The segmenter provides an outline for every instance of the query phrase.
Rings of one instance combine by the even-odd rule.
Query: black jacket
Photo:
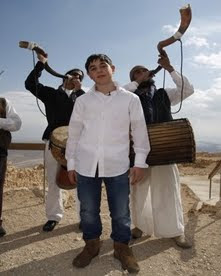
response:
[[[48,124],[44,132],[42,139],[49,139],[52,131],[56,128],[62,126],[68,126],[69,122],[72,112],[74,104],[74,101],[68,97],[64,90],[60,88],[56,89],[46,86],[42,85],[44,84],[39,83],[38,79],[41,75],[42,70],[44,69],[44,65],[42,62],[38,62],[27,78],[25,82],[25,88],[28,90],[39,99],[44,103],[45,107],[46,116]],[[82,89],[76,92],[76,97],[80,96],[85,93]]]

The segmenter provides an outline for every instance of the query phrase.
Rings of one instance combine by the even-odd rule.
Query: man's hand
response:
[[[162,66],[162,68],[163,68],[169,72],[175,71],[174,70],[173,66],[171,66],[170,61],[167,54],[165,50],[161,50],[161,54],[159,55],[158,64]]]
[[[69,78],[65,80],[63,85],[64,87],[65,88],[70,90],[74,89],[72,90],[77,91],[81,89],[82,85],[80,80],[78,76],[67,75],[68,77]]]
[[[130,169],[130,180],[131,178],[130,184],[133,185],[137,184],[139,182],[143,179],[144,175],[144,170],[146,169],[142,168],[134,167]]]
[[[41,62],[45,64],[48,60],[47,58],[46,58],[42,55],[38,53],[37,56],[37,57],[39,60]]]
[[[74,87],[75,91],[76,91],[80,90],[82,85],[79,79],[73,79]]]
[[[71,170],[69,171],[68,172],[68,177],[71,183],[71,184],[76,185],[77,185],[77,175],[75,170]]]

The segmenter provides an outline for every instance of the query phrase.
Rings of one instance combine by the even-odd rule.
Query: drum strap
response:
[[[65,149],[64,148],[60,146],[55,144],[50,140],[49,145],[49,149],[51,149],[51,145],[54,145],[52,146],[58,149],[62,151],[60,152],[63,154],[65,154]]]

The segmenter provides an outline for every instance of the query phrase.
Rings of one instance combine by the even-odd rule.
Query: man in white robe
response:
[[[186,239],[184,232],[184,225],[183,212],[181,200],[180,187],[179,172],[175,163],[170,165],[150,166],[146,171],[145,177],[137,186],[131,186],[131,201],[132,221],[135,227],[132,231],[133,238],[138,238],[142,236],[143,232],[149,235],[153,234],[157,237],[166,238],[173,238],[177,245],[183,248],[188,248],[192,246]],[[171,113],[171,105],[177,105],[181,100],[181,89],[183,94],[183,100],[193,94],[194,90],[192,85],[189,82],[186,77],[183,77],[183,82],[181,76],[171,65],[168,57],[165,52],[159,59],[158,62],[165,70],[169,72],[176,87],[174,88],[157,89],[154,83],[152,74],[147,68],[141,65],[135,66],[130,72],[130,79],[133,82],[125,87],[139,96],[144,112],[146,123],[159,123],[169,121],[173,119]],[[136,83],[138,87],[135,91]]]

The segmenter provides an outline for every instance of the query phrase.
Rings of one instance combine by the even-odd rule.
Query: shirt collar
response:
[[[114,83],[116,87],[116,89],[112,91],[110,91],[111,95],[113,93],[114,94],[118,91],[119,91],[121,87],[120,86],[118,82],[114,81]],[[102,93],[97,90],[96,89],[96,85],[91,86],[93,87],[87,92],[92,92],[98,94],[96,93],[102,94],[104,93]]]
[[[70,96],[73,91],[74,90],[65,89],[63,86],[61,87],[64,92],[66,93],[69,98]]]

